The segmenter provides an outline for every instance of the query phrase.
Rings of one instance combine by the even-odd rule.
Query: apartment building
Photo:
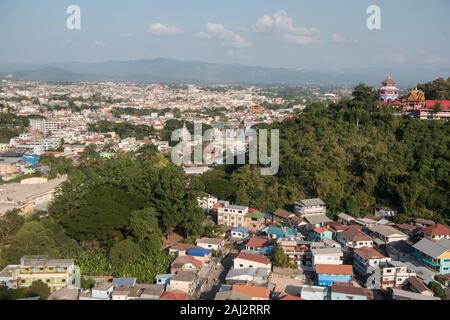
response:
[[[29,287],[34,281],[40,280],[48,285],[52,292],[59,289],[67,287],[79,287],[80,281],[80,274],[79,267],[75,265],[74,260],[70,259],[51,259],[47,256],[25,256],[20,259],[20,265],[7,265],[0,273],[0,285],[4,285],[13,289]]]
[[[324,201],[319,198],[315,198],[313,199],[307,199],[301,200],[295,203],[295,206],[294,211],[302,217],[310,215],[314,215],[321,214],[325,215],[326,213],[326,205]]]
[[[248,212],[248,207],[235,205],[225,205],[218,208],[218,224],[227,226],[236,227],[244,227],[245,217]]]
[[[398,287],[405,283],[409,278],[417,274],[411,271],[410,271],[406,264],[398,261],[389,261],[385,267],[381,268],[381,286],[383,289],[390,288]]]

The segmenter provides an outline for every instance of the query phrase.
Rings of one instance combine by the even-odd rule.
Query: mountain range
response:
[[[450,69],[404,68],[397,68],[392,70],[382,69],[368,69],[336,71],[299,70],[295,69],[249,66],[234,64],[222,64],[193,61],[185,61],[162,58],[124,61],[114,61],[87,63],[81,62],[53,63],[39,65],[25,64],[8,64],[0,65],[0,78],[9,77],[19,80],[64,81],[140,81],[144,82],[178,84],[185,83],[198,84],[275,85],[354,85],[361,83],[377,85],[389,74],[403,87],[413,86],[417,83],[430,81],[436,78],[450,76]]]

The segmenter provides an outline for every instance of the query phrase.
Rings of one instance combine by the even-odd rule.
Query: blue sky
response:
[[[165,57],[186,60],[307,69],[356,69],[378,67],[424,67],[437,68],[450,66],[450,1],[446,0],[316,0],[312,1],[300,0],[133,0],[128,1],[118,0],[0,0],[0,63],[47,63],[51,62],[125,60]],[[366,8],[372,4],[380,5],[382,29],[371,31],[366,28]],[[81,30],[67,30],[66,25],[66,9],[71,3],[81,7]]]

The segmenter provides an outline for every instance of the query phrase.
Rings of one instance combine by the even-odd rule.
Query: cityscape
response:
[[[440,59],[436,56],[427,72],[408,73],[402,58],[390,59],[389,53],[376,73],[334,71],[302,71],[286,65],[278,69],[271,63],[262,67],[248,67],[246,60],[193,62],[191,48],[186,49],[186,57],[132,59],[127,56],[95,59],[78,63],[63,54],[58,58],[20,53],[20,61],[7,49],[0,57],[0,300],[143,300],[214,301],[343,300],[450,300],[450,163],[449,159],[450,115],[450,72],[446,68],[450,52],[447,44]],[[196,41],[217,40],[216,46],[250,51],[267,34],[301,46],[314,45],[317,31],[297,26],[295,11],[279,10],[259,18],[250,29],[227,30],[223,25],[208,23],[206,30],[195,34]],[[152,22],[147,32],[158,41],[183,36],[188,30],[180,26]],[[81,0],[80,6],[70,7],[62,15],[73,28],[67,32],[84,32],[84,19],[79,30],[77,12],[87,16],[92,9]],[[334,44],[351,45],[351,40],[335,32],[332,38]],[[418,52],[417,67],[425,68],[431,56]],[[251,307],[250,314],[270,314],[268,305]],[[434,1],[438,11],[449,7],[447,3]],[[7,0],[0,8],[13,11],[13,3]],[[97,41],[98,50],[108,48],[108,44]],[[323,62],[311,58],[313,66]],[[343,66],[352,61],[338,60]]]

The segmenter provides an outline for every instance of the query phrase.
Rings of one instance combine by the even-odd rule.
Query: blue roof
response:
[[[244,227],[236,227],[231,230],[233,232],[248,233],[248,229]]]
[[[198,247],[194,247],[186,251],[186,254],[190,256],[204,256],[209,255],[212,251],[211,249],[207,249]]]
[[[136,282],[136,278],[113,278],[112,282],[115,287],[125,287],[132,288],[135,286]]]
[[[263,253],[261,254],[266,254],[268,255],[272,253],[274,247],[272,246],[266,246],[268,247],[263,247],[259,249],[259,252]]]
[[[297,230],[294,228],[289,228],[286,230],[286,234],[289,236],[295,236],[293,237],[297,236]]]
[[[269,212],[265,212],[267,213],[264,213],[264,218],[269,219],[273,218],[272,217],[272,213]]]
[[[42,168],[42,165],[34,164],[33,164],[29,166],[24,167],[27,169],[35,169]]]
[[[276,227],[269,227],[266,232],[268,233],[266,234],[274,234],[278,237],[282,237],[286,234],[285,233],[282,228]]]

